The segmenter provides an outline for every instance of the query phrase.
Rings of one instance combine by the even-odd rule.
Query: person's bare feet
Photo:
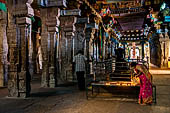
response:
[[[140,105],[147,105],[144,103],[140,103]]]
[[[138,104],[141,104],[141,100],[138,100]]]

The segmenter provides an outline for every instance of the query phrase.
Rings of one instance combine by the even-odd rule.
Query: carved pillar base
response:
[[[8,72],[9,76],[8,74],[9,78],[8,83],[8,87],[9,95],[7,96],[12,97],[18,97],[18,86],[17,82],[18,78],[17,65],[16,63],[18,59],[17,54],[18,56],[18,54],[17,50],[18,52],[17,46],[16,44],[12,44],[10,43],[15,41],[16,40],[12,40],[10,39],[9,44],[9,57],[10,57],[9,61],[10,63]],[[8,30],[8,34],[13,34],[12,30]],[[11,37],[8,35],[9,38],[11,38],[13,37]]]
[[[8,96],[11,97],[18,97],[18,93],[17,82],[17,72],[9,72],[9,74],[12,78],[13,77],[13,79],[8,80],[8,89],[9,93]],[[11,76],[12,74],[13,76]]]
[[[54,67],[50,67],[49,70],[50,77],[50,81],[49,84],[50,88],[55,88],[56,84],[56,81],[54,75]]]
[[[44,58],[42,65],[43,63],[43,70],[41,80],[41,87],[48,87],[49,85],[49,79],[47,75],[48,75],[48,67],[47,62]]]

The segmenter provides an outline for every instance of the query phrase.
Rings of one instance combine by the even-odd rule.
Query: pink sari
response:
[[[139,99],[139,103],[147,104],[151,104],[152,102],[152,88],[151,77],[150,79],[151,75],[149,72],[145,72],[148,71],[143,67],[141,66],[143,65],[137,65],[135,70],[138,71],[142,72],[141,73],[139,76],[140,80],[140,88]]]

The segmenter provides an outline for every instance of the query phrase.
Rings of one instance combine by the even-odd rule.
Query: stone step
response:
[[[118,73],[114,72],[116,73],[112,73],[109,75],[117,75],[115,76],[120,75],[132,75],[129,73]]]
[[[131,81],[131,80],[130,76],[129,78],[122,77],[124,78],[118,77],[120,78],[116,77],[110,77],[110,80],[113,81]]]

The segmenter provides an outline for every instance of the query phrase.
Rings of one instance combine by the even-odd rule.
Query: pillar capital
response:
[[[12,6],[13,16],[16,17],[25,17],[26,16],[30,17],[34,16],[34,11],[32,7],[31,8],[31,4],[33,0],[27,0],[29,1],[25,0],[22,0],[24,1],[17,3],[19,4],[13,4]]]
[[[85,37],[87,41],[90,41],[91,35],[91,34],[93,30],[92,28],[88,28],[86,29],[85,30]]]
[[[27,25],[25,24],[31,25],[31,19],[28,17],[19,17],[21,18],[16,18],[16,24],[21,25]]]
[[[81,18],[83,17],[78,17],[76,23],[77,24],[82,24],[89,23],[89,17],[85,17]]]
[[[48,0],[48,2],[46,3],[40,3],[38,4],[44,7],[67,7],[66,2],[66,0]]]

